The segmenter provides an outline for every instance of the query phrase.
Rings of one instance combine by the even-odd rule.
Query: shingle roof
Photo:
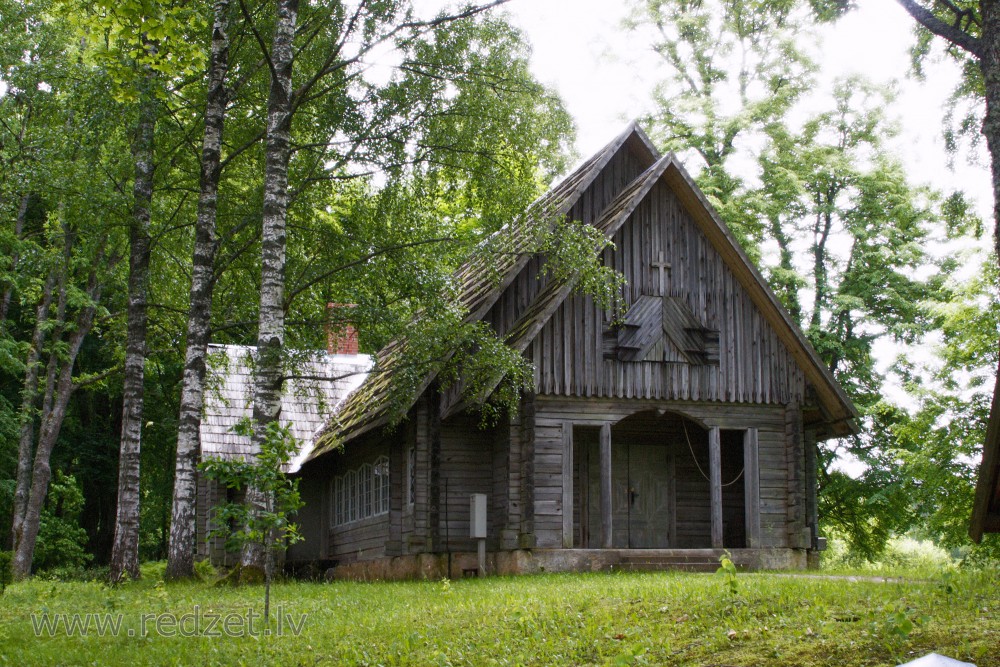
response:
[[[636,123],[631,123],[626,130],[531,205],[523,216],[499,229],[484,240],[470,258],[453,276],[458,289],[457,304],[468,313],[466,321],[480,320],[507,286],[530,260],[535,231],[564,216],[620,148],[629,140],[640,141],[653,156],[657,153]],[[373,372],[365,383],[349,397],[309,458],[315,458],[335,446],[337,440],[347,440],[375,427],[388,423],[392,417],[390,397],[395,371],[403,366],[406,353],[406,339],[398,339],[391,342],[376,355]],[[435,374],[428,373],[409,400],[411,405],[433,380]]]
[[[298,361],[294,374],[300,377],[286,381],[282,400],[281,421],[288,426],[293,436],[304,444],[302,449],[290,463],[288,472],[296,472],[312,450],[315,437],[331,415],[349,394],[361,384],[371,367],[372,359],[367,355],[332,355],[317,351]],[[253,452],[250,439],[232,432],[237,423],[252,415],[253,391],[252,363],[255,347],[234,345],[209,345],[209,365],[203,417],[200,428],[202,457],[249,457]]]

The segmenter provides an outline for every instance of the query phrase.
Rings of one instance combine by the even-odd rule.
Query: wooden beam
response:
[[[573,449],[573,425],[571,421],[563,421],[562,426],[562,546],[568,549],[573,547],[574,529],[574,489],[573,484],[574,472]]]
[[[760,504],[759,481],[759,441],[757,428],[748,428],[744,433],[744,471],[746,538],[748,548],[760,548]]]
[[[534,522],[535,506],[535,419],[536,406],[534,393],[522,396],[520,413],[521,443],[521,509],[521,526],[518,540],[520,548],[531,548],[535,546]]]
[[[445,547],[442,541],[441,530],[441,513],[442,501],[447,502],[443,497],[441,482],[441,410],[440,393],[436,384],[427,393],[427,400],[429,412],[428,429],[429,457],[429,487],[428,510],[429,537],[431,545],[430,552],[442,551]]]
[[[805,467],[805,496],[806,510],[805,514],[806,526],[809,536],[809,542],[806,548],[815,549],[818,544],[818,509],[817,450],[815,429],[804,429],[803,440]]]
[[[601,548],[612,548],[612,537],[613,533],[612,520],[612,470],[611,463],[612,459],[611,446],[611,423],[605,422],[600,429],[600,477],[601,499]]]
[[[709,431],[710,486],[711,510],[711,540],[712,548],[723,548],[723,524],[722,501],[721,468],[721,447],[720,428],[712,427]]]
[[[667,499],[669,510],[667,532],[667,548],[676,548],[677,507],[676,502],[677,498],[676,459],[675,453],[672,446],[667,448]]]

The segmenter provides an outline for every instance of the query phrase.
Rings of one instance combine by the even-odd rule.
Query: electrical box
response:
[[[487,536],[487,498],[486,494],[470,494],[470,538],[477,539],[485,539]]]

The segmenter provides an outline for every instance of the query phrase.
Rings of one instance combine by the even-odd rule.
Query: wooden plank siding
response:
[[[804,400],[805,376],[723,260],[664,183],[657,183],[614,237],[615,250],[604,251],[604,263],[627,275],[628,283],[622,296],[625,311],[644,296],[656,296],[659,290],[658,273],[649,265],[662,254],[671,267],[666,283],[669,296],[682,301],[706,328],[719,331],[719,363],[691,365],[669,339],[663,343],[663,362],[624,362],[604,358],[602,333],[610,323],[610,314],[596,307],[590,297],[574,294],[565,300],[532,343],[530,356],[535,362],[535,382],[537,393],[557,395],[782,404]],[[510,324],[510,311],[500,307],[527,287],[512,285],[489,316],[494,327],[502,334]]]
[[[391,512],[377,515],[339,525],[333,525],[333,513],[328,511],[328,557],[342,563],[361,561],[390,555],[387,549],[390,538],[390,524]],[[393,494],[391,487],[394,482],[391,472],[395,437],[383,435],[366,437],[356,446],[333,453],[326,469],[323,502],[333,503],[333,495],[330,486],[336,477],[365,463],[372,463],[380,456],[390,456],[390,498]]]

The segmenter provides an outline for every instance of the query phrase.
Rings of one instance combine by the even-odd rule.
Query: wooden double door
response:
[[[612,543],[615,548],[668,548],[672,547],[675,519],[673,452],[667,444],[646,444],[639,442],[619,442],[612,445]],[[585,527],[581,532],[580,546],[597,547],[601,535],[599,453],[596,443],[587,443],[587,451],[583,457],[582,472],[587,481],[584,498],[578,505]]]

